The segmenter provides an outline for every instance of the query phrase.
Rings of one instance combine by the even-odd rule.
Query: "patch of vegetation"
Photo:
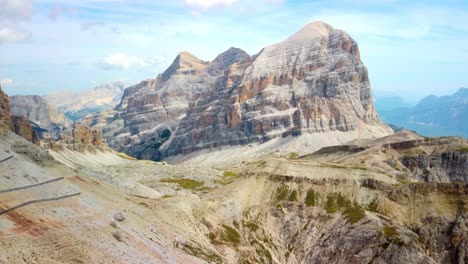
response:
[[[208,250],[206,250],[196,245],[186,244],[185,243],[183,250],[187,253],[196,257],[201,258],[205,260],[210,263],[223,263],[223,259],[217,254]]]
[[[413,148],[408,151],[407,154],[413,156],[428,154],[427,153],[422,147],[415,147],[417,148]]]
[[[257,255],[262,259],[257,259],[257,262],[260,263],[273,263],[273,259],[271,254],[269,250],[261,243],[258,240],[254,239],[255,240],[251,240],[250,243],[253,246],[255,246],[255,248]],[[258,247],[256,246],[254,245],[258,245]]]
[[[367,205],[366,209],[371,212],[378,213],[380,213],[378,202],[377,198],[376,197]]]
[[[354,202],[353,205],[350,206],[343,212],[347,219],[353,224],[357,222],[365,217],[365,211],[362,207],[361,205],[356,202]]]
[[[289,192],[289,187],[285,185],[280,185],[282,186],[277,187],[275,194],[277,201],[281,201],[286,200],[287,197],[290,191]]]
[[[288,197],[288,201],[298,201],[298,194],[297,190],[293,190],[290,194],[289,199]]]
[[[320,167],[328,168],[343,169],[349,169],[358,170],[367,171],[368,169],[367,167],[355,166],[350,166],[342,165],[331,163],[320,163]]]
[[[118,156],[124,159],[131,160],[137,160],[137,159],[128,155],[124,153],[117,153]]]
[[[295,152],[291,152],[289,155],[289,159],[297,159],[299,156],[299,154]]]
[[[223,177],[239,177],[239,174],[238,173],[233,171],[227,171],[229,170],[223,172]]]
[[[398,234],[395,227],[389,226],[385,226],[383,230],[383,233],[385,237],[390,238],[398,236]]]
[[[309,189],[307,192],[305,200],[305,204],[308,206],[317,206],[318,202],[318,195],[313,189]]]
[[[165,195],[161,197],[163,198],[162,199],[172,198],[176,196],[170,195]]]
[[[468,153],[468,146],[464,146],[460,148],[459,151],[459,152],[464,153]]]
[[[240,177],[239,173],[232,171],[224,171],[222,176],[220,179],[212,181],[215,183],[222,185],[227,185],[235,181],[236,179]]]
[[[329,213],[335,213],[339,210],[344,208],[345,209],[349,208],[351,205],[351,201],[340,193],[334,193],[327,196],[327,202],[326,200],[325,210]]]
[[[241,236],[239,232],[234,228],[223,224],[223,228],[224,228],[223,232],[221,234],[221,240],[224,242],[230,243],[234,245],[238,245],[241,241]]]
[[[249,221],[245,223],[244,226],[246,227],[250,230],[254,232],[258,230],[259,228],[260,230],[260,226],[257,224],[251,221]]]
[[[186,189],[191,189],[189,190],[200,188],[202,185],[203,187],[203,182],[199,182],[191,179],[161,179],[160,182],[169,183],[173,183],[178,184],[181,188]]]

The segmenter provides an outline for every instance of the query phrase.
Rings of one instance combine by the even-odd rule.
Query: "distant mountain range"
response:
[[[60,111],[64,112],[67,117],[73,121],[76,121],[91,113],[101,112],[112,108],[119,103],[122,97],[124,88],[126,87],[122,80],[110,83],[104,84],[96,87],[91,90],[85,91],[79,93],[68,91],[61,91],[45,96],[45,100],[57,107]]]
[[[468,137],[468,88],[460,88],[457,92],[449,96],[437,96],[431,95],[424,98],[414,106],[412,106],[399,97],[393,97],[377,98],[375,103],[377,111],[383,120],[388,123],[398,127],[403,127],[407,129],[415,131],[420,134],[427,136],[459,136]]]

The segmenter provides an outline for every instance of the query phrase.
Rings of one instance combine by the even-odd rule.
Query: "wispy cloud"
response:
[[[20,26],[20,22],[26,20],[30,19],[32,14],[33,6],[32,0],[0,0],[0,44],[7,42],[15,42],[22,41],[30,39],[32,34],[24,30]]]
[[[116,53],[108,56],[101,61],[100,67],[105,70],[128,70],[132,68],[137,68],[141,69],[142,68],[154,66],[159,64],[165,61],[164,57],[157,56],[147,59],[143,59],[136,56],[133,56],[120,53]]]

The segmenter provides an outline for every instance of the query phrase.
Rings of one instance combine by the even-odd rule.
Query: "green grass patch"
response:
[[[468,146],[464,146],[460,148],[459,151],[459,152],[464,153],[468,153]]]
[[[298,201],[298,194],[297,190],[293,190],[290,194],[288,200],[289,201]]]
[[[284,185],[280,185],[282,186],[277,187],[275,194],[277,201],[281,201],[286,200],[290,191],[288,186]]]
[[[307,192],[305,200],[305,204],[310,207],[311,206],[317,206],[318,202],[318,195],[313,189],[309,189]]]
[[[389,226],[385,226],[383,230],[383,235],[387,238],[394,238],[398,236],[398,234],[395,227]]]
[[[224,171],[223,174],[220,179],[214,180],[213,182],[217,184],[223,185],[227,185],[233,182],[240,177],[239,173],[232,171]]]
[[[377,198],[375,198],[367,205],[366,209],[371,212],[378,213],[380,213],[379,206]]]
[[[168,183],[173,183],[178,184],[181,188],[186,189],[191,189],[189,190],[200,188],[202,185],[203,187],[203,182],[199,182],[191,179],[163,179],[159,181],[161,182]]]
[[[221,234],[221,240],[224,242],[230,243],[234,245],[238,245],[241,241],[241,236],[239,232],[234,228],[230,226],[222,224],[224,229]]]
[[[257,224],[251,221],[249,221],[245,223],[244,226],[246,227],[250,230],[254,232],[258,230],[259,228],[260,230],[260,226]]]
[[[289,155],[289,159],[295,159],[299,158],[299,154],[295,152],[291,152]]]
[[[332,193],[327,196],[327,200],[325,206],[325,210],[329,213],[335,213],[342,209],[346,209],[350,207],[351,205],[351,201],[340,193]]]
[[[118,156],[124,159],[131,160],[137,160],[137,159],[128,155],[124,153],[117,153]]]
[[[361,205],[360,205],[356,202],[354,202],[353,205],[349,206],[343,213],[348,220],[353,224],[357,222],[365,217],[365,211]]]
[[[205,260],[209,263],[223,263],[223,259],[217,254],[211,251],[202,248],[202,247],[195,245],[189,244],[185,244],[183,250],[187,253],[191,255]]]

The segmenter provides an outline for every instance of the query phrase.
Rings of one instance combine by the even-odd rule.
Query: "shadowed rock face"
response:
[[[7,131],[12,130],[12,124],[10,110],[10,104],[8,95],[3,92],[0,85],[0,132],[4,132]]]
[[[57,138],[59,134],[67,128],[71,126],[71,121],[66,118],[60,111],[48,103],[40,96],[13,96],[10,98],[11,102],[11,111],[12,115],[18,116],[22,116],[33,122],[42,128],[47,129],[51,136]]]
[[[380,126],[385,133],[392,133],[381,122],[374,109],[367,70],[361,61],[357,43],[347,34],[324,23],[317,22],[308,25],[285,41],[265,48],[252,59],[239,49],[231,49],[220,55],[212,63],[204,62],[185,52],[181,53],[167,71],[154,80],[149,80],[126,90],[120,108],[123,128],[108,135],[112,147],[141,158],[159,159],[169,156],[188,153],[203,149],[231,145],[241,145],[253,142],[264,142],[276,137],[292,135],[296,136],[306,133],[322,133],[332,131],[355,131],[364,126]],[[167,130],[172,135],[164,140],[159,135]]]
[[[13,130],[16,134],[37,145],[41,144],[40,143],[39,137],[37,132],[31,127],[31,124],[29,120],[22,116],[12,116]]]

